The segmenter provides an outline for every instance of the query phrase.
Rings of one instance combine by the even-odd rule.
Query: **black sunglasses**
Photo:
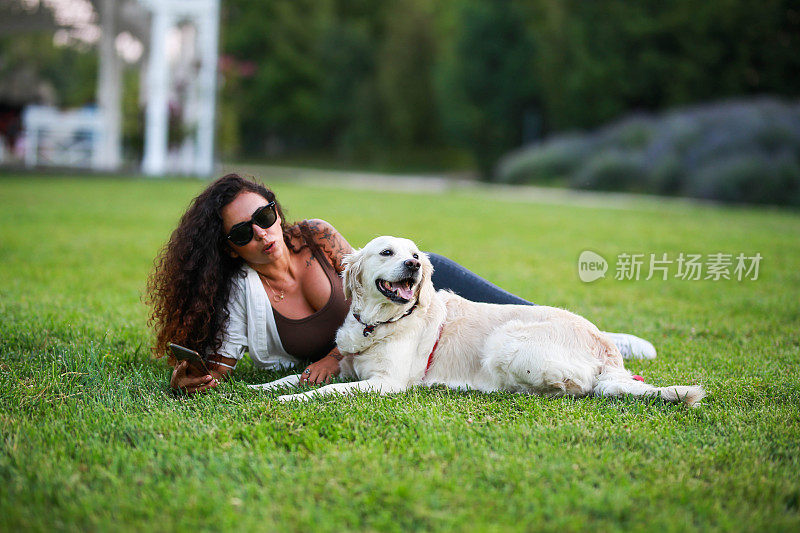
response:
[[[227,236],[232,243],[238,246],[243,246],[249,243],[252,239],[254,234],[252,224],[255,224],[264,229],[271,227],[277,221],[277,214],[275,208],[275,201],[270,202],[270,203],[255,210],[250,220],[238,223],[233,226]]]

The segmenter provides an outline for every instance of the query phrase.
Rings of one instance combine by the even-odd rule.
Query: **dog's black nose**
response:
[[[404,265],[408,270],[415,271],[419,270],[420,266],[420,262],[418,260],[414,259],[408,259],[404,261]]]

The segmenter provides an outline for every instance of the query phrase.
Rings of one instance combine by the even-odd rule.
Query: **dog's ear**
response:
[[[422,267],[422,277],[418,289],[418,296],[417,296],[420,307],[425,308],[431,304],[435,293],[435,289],[432,282],[432,276],[434,268],[426,253],[420,252],[421,263]]]
[[[343,259],[344,270],[342,274],[343,278],[343,288],[345,299],[353,299],[353,303],[360,302],[363,297],[362,278],[362,269],[364,258],[363,248],[346,255]]]

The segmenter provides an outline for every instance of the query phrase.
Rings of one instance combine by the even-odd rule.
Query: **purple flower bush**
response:
[[[729,101],[674,110],[657,116],[634,114],[590,133],[562,135],[508,154],[497,165],[498,180],[509,183],[558,183],[581,189],[625,191],[694,197],[719,201],[800,206],[800,102],[782,101],[770,97],[750,100]]]

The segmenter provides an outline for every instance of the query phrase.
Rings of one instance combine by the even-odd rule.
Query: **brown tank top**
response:
[[[284,348],[289,354],[302,359],[317,360],[328,354],[335,346],[335,333],[344,320],[349,310],[350,302],[345,299],[341,280],[330,261],[310,236],[308,226],[303,222],[300,226],[304,240],[319,263],[327,277],[331,286],[331,294],[327,303],[317,311],[306,317],[298,319],[286,318],[273,309],[274,316],[279,337]]]

